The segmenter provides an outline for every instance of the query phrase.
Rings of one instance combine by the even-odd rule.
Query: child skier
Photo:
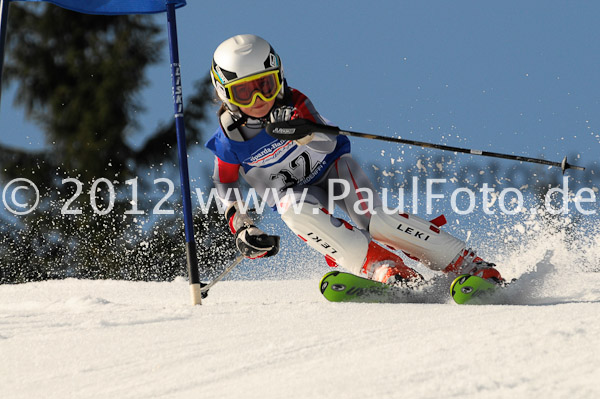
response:
[[[280,59],[269,43],[258,36],[246,34],[227,39],[217,47],[212,61],[211,78],[222,105],[218,113],[220,126],[205,145],[216,155],[213,178],[219,198],[227,205],[226,217],[239,249],[244,256],[252,259],[276,255],[279,249],[279,237],[267,234],[255,226],[251,218],[242,211],[241,196],[235,196],[239,174],[272,207],[277,206],[286,225],[311,247],[324,255],[329,266],[339,265],[357,275],[389,284],[401,284],[422,279],[419,273],[405,265],[401,257],[379,244],[400,250],[434,270],[455,273],[467,273],[500,282],[502,277],[492,264],[485,262],[461,241],[439,228],[445,221],[442,217],[430,222],[411,214],[385,214],[381,200],[364,172],[350,154],[350,143],[347,137],[315,133],[295,141],[278,140],[268,135],[264,128],[265,124],[301,118],[322,124],[326,123],[305,95],[287,85]],[[329,197],[338,199],[334,202],[348,215],[355,225],[332,216],[333,210],[325,208]],[[372,194],[373,208],[369,211],[361,194],[367,188]],[[346,182],[351,189],[344,192],[342,184],[329,184],[333,180]]]

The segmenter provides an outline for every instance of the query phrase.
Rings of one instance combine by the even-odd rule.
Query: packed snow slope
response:
[[[0,398],[43,398],[358,398],[600,398],[600,273],[584,272],[566,275],[548,274],[536,288],[536,304],[510,305],[460,306],[450,302],[415,304],[339,304],[326,302],[319,293],[318,280],[258,281],[225,281],[216,285],[202,306],[190,307],[187,282],[180,280],[169,283],[64,280],[0,287]]]
[[[600,235],[592,228],[551,233],[525,225],[514,229],[501,252],[494,254],[506,279],[518,278],[504,290],[496,305],[462,306],[454,304],[448,294],[448,282],[438,275],[433,285],[419,293],[424,303],[386,304],[329,303],[319,293],[319,277],[329,269],[309,256],[291,256],[287,249],[266,264],[285,271],[292,278],[302,268],[312,271],[296,280],[274,278],[263,271],[249,277],[243,269],[264,263],[243,262],[228,280],[216,284],[202,306],[190,306],[188,284],[184,279],[161,283],[116,281],[67,280],[0,286],[0,399],[41,398],[361,398],[600,398]],[[420,272],[431,278],[433,273],[421,267]]]

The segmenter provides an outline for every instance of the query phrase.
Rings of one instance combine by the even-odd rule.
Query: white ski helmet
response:
[[[252,34],[242,34],[227,39],[218,46],[214,53],[211,70],[211,79],[218,96],[231,111],[239,111],[238,106],[232,103],[231,84],[242,79],[263,73],[275,71],[279,89],[276,93],[277,98],[284,98],[283,70],[279,56],[268,42],[260,37]]]

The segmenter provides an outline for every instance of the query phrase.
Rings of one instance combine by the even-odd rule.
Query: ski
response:
[[[394,303],[409,302],[411,295],[411,289],[406,287],[401,287],[385,284],[357,276],[353,274],[337,271],[333,271],[324,275],[320,282],[320,288],[321,292],[326,299],[332,302],[356,302],[379,303]]]
[[[500,286],[480,277],[466,274],[457,277],[452,283],[450,287],[450,293],[454,301],[458,304],[483,304],[490,303],[492,295]]]
[[[337,271],[332,271],[324,275],[320,282],[320,290],[323,296],[330,302],[393,303],[442,303],[446,301],[448,282],[444,283],[444,280],[436,280],[438,289],[433,284],[413,287],[390,285],[371,280],[348,273]],[[480,277],[464,274],[453,280],[450,286],[450,293],[456,304],[491,304],[503,300],[495,294],[501,286]]]

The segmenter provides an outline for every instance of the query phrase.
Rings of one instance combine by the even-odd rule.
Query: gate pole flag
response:
[[[184,124],[182,90],[176,28],[175,9],[186,5],[186,0],[11,0],[15,1],[46,2],[74,11],[87,14],[113,15],[167,13],[167,21],[169,36],[173,93],[179,162],[185,229],[187,264],[192,303],[201,305],[201,294],[196,247],[194,238],[186,144]],[[1,19],[0,24],[0,82],[1,82],[8,11],[10,0],[0,0]]]

